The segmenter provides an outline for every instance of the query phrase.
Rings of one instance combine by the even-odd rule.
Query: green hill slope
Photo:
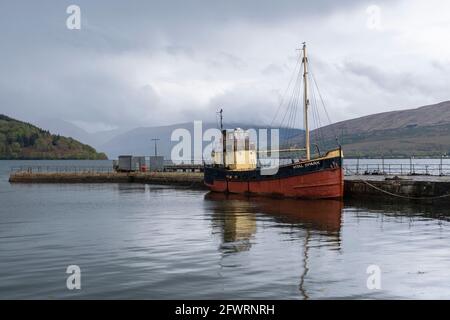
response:
[[[16,120],[0,114],[0,159],[90,159],[94,160],[107,159],[105,153],[97,153],[95,149],[87,145],[81,143],[71,138],[54,135],[31,124]]]

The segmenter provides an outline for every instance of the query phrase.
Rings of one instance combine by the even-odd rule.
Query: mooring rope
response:
[[[415,197],[407,196],[390,192],[386,190],[380,188],[370,183],[366,180],[362,179],[357,179],[355,180],[360,181],[373,188],[381,192],[395,197],[412,200],[427,200],[440,199],[448,197],[450,197],[450,194],[446,194],[438,196],[424,197]],[[351,171],[353,170],[345,169],[348,171],[354,174],[356,173]]]
[[[417,197],[405,196],[400,194],[396,194],[380,188],[372,184],[367,181],[362,179],[358,179],[358,180],[375,189],[386,194],[396,197],[413,200],[430,200],[443,198],[450,197],[450,194],[440,195],[441,196],[423,197]]]

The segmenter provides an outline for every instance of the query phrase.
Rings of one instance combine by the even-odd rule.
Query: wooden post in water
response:
[[[359,155],[357,158],[357,163],[356,174],[359,175]]]

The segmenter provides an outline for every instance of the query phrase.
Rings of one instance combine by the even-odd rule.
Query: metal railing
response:
[[[440,176],[450,176],[450,164],[432,163],[428,164],[406,163],[380,163],[353,163],[351,164],[344,164],[344,171],[346,175],[417,175]]]
[[[44,165],[34,166],[29,166],[23,165],[25,166],[17,166],[11,167],[11,172],[14,173],[108,173],[114,171],[112,166],[72,166],[68,165],[48,166]]]
[[[197,165],[202,166],[208,161],[202,160],[204,159],[201,159],[197,160],[164,160],[164,165],[172,166],[177,165],[183,166],[188,165]]]
[[[343,167],[346,175],[419,175],[442,176],[450,176],[450,164],[437,161],[437,163],[416,163],[412,162],[398,163],[361,163],[357,161],[353,163],[349,163],[345,159]],[[25,165],[20,166],[14,166],[10,169],[12,173],[109,173],[114,172],[113,166],[96,166],[52,165],[37,165],[33,166]],[[164,171],[202,171],[204,163],[200,161],[182,161],[178,162],[170,161],[164,161]]]

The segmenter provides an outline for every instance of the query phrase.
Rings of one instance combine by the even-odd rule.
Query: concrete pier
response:
[[[450,201],[450,176],[403,176],[399,177],[376,175],[354,175],[356,176],[345,176],[345,196],[358,198],[367,197],[373,198],[380,197],[391,197],[393,198],[423,201],[430,200],[440,200]],[[206,189],[203,183],[203,173],[199,172],[133,172],[129,173],[115,172],[61,172],[57,173],[51,172],[30,172],[20,171],[11,174],[9,181],[12,183],[139,183],[158,184],[184,186],[195,189]]]
[[[130,173],[118,172],[61,172],[57,173],[49,172],[18,172],[10,174],[9,182],[14,183],[139,183],[158,184],[171,185],[188,186],[194,188],[206,188],[203,183],[203,173],[197,172],[132,172]]]
[[[450,201],[450,176],[393,176],[371,175],[360,175],[356,176],[345,176],[345,195],[351,197],[362,197],[366,196],[377,197],[393,197],[414,200],[446,200]]]

